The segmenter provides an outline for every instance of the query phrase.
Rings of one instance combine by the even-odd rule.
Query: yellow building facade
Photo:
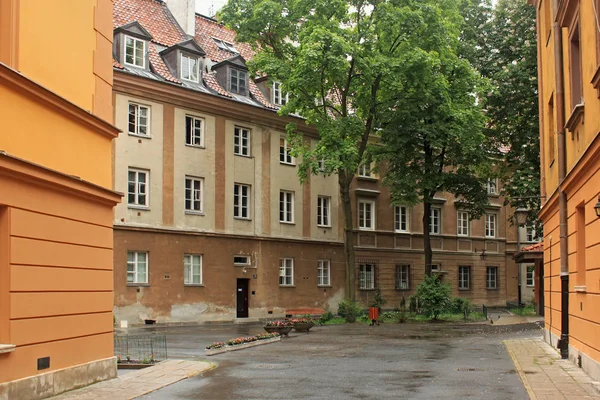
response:
[[[600,206],[598,197],[600,192],[600,37],[600,4],[599,0],[528,0],[537,10],[538,49],[542,194],[545,198],[540,217],[544,225],[544,292],[546,340],[560,349],[563,358],[570,358],[596,379],[600,379],[600,315],[597,310],[600,305],[600,223],[596,208]]]
[[[120,199],[120,195],[112,191],[112,141],[119,132],[112,124],[112,2],[108,0],[77,0],[65,7],[43,0],[1,0],[0,5],[0,385],[0,399],[43,398],[116,375],[116,362],[113,356],[112,277],[113,236],[112,231],[113,208]],[[57,52],[57,43],[68,43],[70,50]]]

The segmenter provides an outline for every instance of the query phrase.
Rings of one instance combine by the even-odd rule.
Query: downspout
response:
[[[558,162],[558,192],[559,200],[560,268],[561,290],[561,336],[558,345],[562,358],[567,360],[569,352],[569,287],[568,254],[567,198],[562,189],[562,185],[566,175],[566,143],[565,120],[564,77],[562,32],[562,28],[557,20],[558,8],[558,0],[553,0],[553,16],[555,72],[555,100],[557,116]]]

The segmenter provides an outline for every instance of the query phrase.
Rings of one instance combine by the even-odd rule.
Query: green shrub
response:
[[[321,317],[321,321],[324,322],[326,322],[331,320],[334,318],[334,314],[331,311],[327,310]]]
[[[448,311],[451,307],[451,287],[449,283],[443,283],[438,276],[425,276],[425,280],[417,287],[415,297],[416,297],[415,302],[419,311],[422,312],[434,320],[438,319],[439,315]]]
[[[371,302],[370,307],[377,307],[378,309],[382,309],[380,308],[387,303],[387,300],[382,296],[381,291],[378,287],[375,292],[375,295],[373,301]]]
[[[468,317],[471,311],[472,307],[472,303],[467,299],[459,297],[457,297],[452,300],[452,306],[451,311],[454,313],[458,314],[462,314],[466,317]]]
[[[343,317],[349,323],[354,323],[362,311],[360,306],[358,303],[347,300],[342,300],[338,306],[338,314]]]

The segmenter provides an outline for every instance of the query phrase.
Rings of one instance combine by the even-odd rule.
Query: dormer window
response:
[[[219,49],[231,52],[237,54],[239,54],[239,52],[232,43],[226,42],[222,40],[215,38],[213,38],[213,40]]]
[[[126,35],[125,40],[125,64],[141,68],[145,68],[146,41],[135,38]]]
[[[199,59],[185,54],[181,54],[181,79],[197,83],[199,82]]]
[[[273,82],[272,91],[272,100],[275,105],[283,106],[287,104],[289,98],[287,93],[283,93],[282,88],[281,82]]]
[[[243,71],[234,68],[230,68],[230,92],[235,93],[242,95],[247,95],[247,72]]]

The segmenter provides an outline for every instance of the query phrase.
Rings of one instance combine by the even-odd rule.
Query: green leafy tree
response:
[[[442,314],[450,310],[452,305],[451,297],[452,289],[450,283],[442,282],[441,278],[437,275],[433,276],[426,276],[423,282],[417,286],[415,295],[418,301],[419,310],[426,315],[435,320]]]
[[[272,80],[282,82],[282,87],[289,95],[289,101],[280,111],[281,115],[298,114],[318,130],[320,139],[316,146],[308,146],[297,132],[297,124],[291,123],[287,127],[293,154],[301,159],[298,171],[301,181],[306,181],[311,174],[333,174],[337,176],[344,218],[344,242],[346,269],[346,299],[355,300],[356,272],[354,249],[354,236],[350,188],[381,114],[381,104],[390,102],[381,98],[382,86],[394,81],[393,68],[399,61],[404,47],[404,36],[414,24],[409,18],[403,20],[411,26],[402,27],[392,18],[403,13],[407,1],[355,0],[230,0],[218,17],[238,33],[237,40],[252,44],[257,52],[247,65],[255,74],[264,74]],[[386,91],[388,96],[394,92]]]
[[[389,24],[398,26],[393,30],[403,32],[403,41],[401,55],[397,57],[393,70],[394,80],[383,84],[382,99],[390,99],[380,120],[381,146],[374,150],[377,158],[385,165],[386,171],[384,182],[390,189],[393,202],[411,206],[422,202],[424,209],[423,221],[425,266],[427,275],[431,273],[432,253],[430,238],[430,210],[437,192],[448,192],[454,194],[474,219],[481,216],[487,203],[487,195],[484,184],[485,167],[489,164],[490,154],[486,146],[487,142],[483,130],[485,121],[480,100],[485,83],[467,59],[459,57],[462,46],[459,40],[462,22],[456,2],[417,1],[402,1],[410,11],[403,10],[402,14],[390,16]]]

